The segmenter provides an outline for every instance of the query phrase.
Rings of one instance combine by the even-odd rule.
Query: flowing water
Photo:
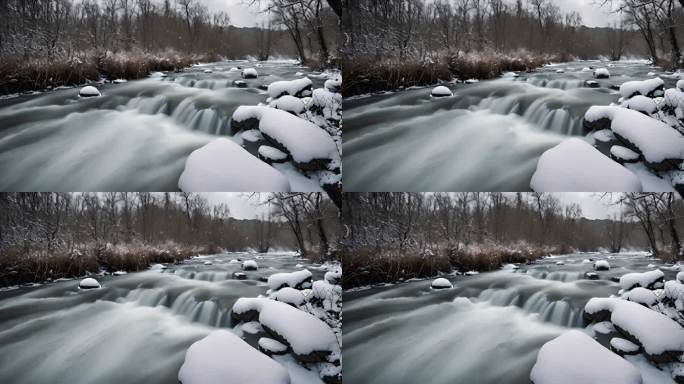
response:
[[[674,278],[677,269],[642,254],[573,254],[548,258],[534,264],[472,276],[451,277],[454,289],[434,291],[430,288],[431,280],[419,281],[344,293],[344,379],[354,383],[377,384],[424,383],[437,384],[469,383],[488,384],[528,384],[530,371],[543,344],[570,328],[583,326],[582,313],[584,305],[591,297],[605,297],[618,293],[619,285],[615,280],[624,274],[661,268],[669,280]],[[608,259],[612,270],[598,272],[600,280],[586,280],[583,273],[594,270],[590,259]]]
[[[182,264],[120,276],[99,278],[102,289],[78,291],[78,280],[64,281],[22,291],[7,291],[0,301],[0,382],[18,384],[44,383],[85,384],[104,384],[127,383],[162,384],[177,383],[177,375],[188,347],[216,328],[230,328],[230,308],[239,297],[255,297],[266,292],[268,288],[264,282],[270,274],[309,268],[315,279],[321,279],[324,272],[318,266],[291,254],[258,254],[256,258],[260,268],[256,271],[245,271],[248,280],[234,280],[231,273],[241,270],[241,263],[233,260],[255,258],[255,254],[239,254],[231,253],[194,258]]]
[[[157,74],[147,79],[103,87],[100,98],[78,99],[78,88],[55,91],[21,100],[5,101],[5,107],[0,107],[0,190],[65,191],[176,191],[179,177],[189,154],[219,135],[230,135],[230,116],[239,105],[254,105],[267,100],[266,86],[274,81],[295,79],[305,74],[312,78],[315,87],[321,87],[325,79],[321,74],[289,62],[265,62],[227,61],[193,67],[179,73]],[[242,79],[238,67],[257,67],[259,79],[246,79],[247,88],[239,88],[232,82]]]
[[[434,99],[430,97],[431,87],[413,89],[389,94],[346,100],[344,106],[344,166],[346,171],[342,179],[347,191],[527,191],[539,157],[566,137],[582,135],[582,122],[585,111],[592,105],[607,105],[618,100],[619,94],[615,88],[627,81],[660,76],[672,87],[678,78],[671,73],[665,73],[644,63],[632,62],[603,63],[599,62],[575,62],[545,67],[533,73],[521,73],[518,77],[508,76],[475,84],[450,85],[455,97]],[[612,78],[598,81],[600,88],[587,88],[584,81],[593,79],[590,67],[609,67]]]

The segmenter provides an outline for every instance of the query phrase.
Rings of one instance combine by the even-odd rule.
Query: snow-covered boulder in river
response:
[[[259,159],[231,140],[224,138],[219,138],[192,152],[186,161],[185,168],[179,179],[178,186],[183,192],[190,192],[201,191],[206,192],[215,191],[254,192],[290,192],[290,184],[287,178],[280,172]]]
[[[435,98],[448,97],[454,96],[453,95],[452,91],[448,88],[444,86],[436,86],[431,92],[431,96]]]
[[[662,96],[665,82],[659,78],[650,79],[641,81],[632,81],[623,83],[620,87],[620,95],[626,99],[632,98],[634,96],[640,95],[650,97]]]
[[[84,98],[97,97],[101,96],[101,94],[99,90],[93,86],[88,86],[81,88],[79,92],[79,97]]]
[[[444,278],[437,278],[432,282],[431,287],[433,289],[438,289],[436,290],[443,289],[448,289],[453,288],[453,287],[452,283],[448,280]]]
[[[335,335],[329,326],[324,322],[308,313],[294,308],[287,304],[264,298],[239,298],[233,306],[231,314],[234,320],[243,322],[258,321],[273,338],[290,347],[295,357],[302,362],[308,363],[325,362],[330,357],[338,358],[341,352]]]
[[[259,158],[263,161],[269,164],[286,162],[288,159],[288,155],[276,148],[269,146],[261,145],[258,150]]]
[[[641,384],[642,380],[641,374],[632,364],[615,354],[581,331],[571,330],[546,343],[539,351],[536,362],[530,374],[531,381],[535,384],[596,384],[600,383]]]
[[[599,260],[594,263],[594,269],[598,271],[603,271],[608,270],[610,269],[610,265],[608,261],[606,260]]]
[[[86,278],[82,280],[81,280],[79,284],[79,288],[84,290],[101,288],[101,287],[100,283],[96,280],[92,278]]]
[[[606,79],[610,78],[610,73],[608,69],[606,68],[597,68],[593,73],[594,78],[599,79]]]
[[[640,112],[648,116],[654,114],[657,110],[657,105],[655,101],[651,98],[641,95],[637,95],[625,101],[622,105],[623,107]]]
[[[243,270],[256,270],[258,269],[258,265],[256,261],[254,260],[247,260],[243,262],[242,265]]]
[[[639,273],[638,272],[625,274],[621,277],[619,282],[622,289],[628,291],[636,287],[640,287],[650,289],[655,289],[663,286],[664,274],[660,269]]]
[[[635,174],[604,155],[588,143],[578,138],[571,138],[565,140],[555,147],[545,152],[541,157],[531,181],[531,188],[537,192],[619,192],[642,192],[642,187],[641,183]]]
[[[242,70],[241,74],[242,78],[247,79],[254,79],[258,78],[258,73],[256,69],[252,68],[246,68]]]
[[[295,97],[301,97],[310,96],[312,92],[312,81],[307,77],[286,81],[278,81],[271,83],[268,87],[269,96],[275,99],[282,97],[280,96],[289,95]]]
[[[288,273],[277,273],[268,277],[268,284],[271,290],[276,291],[282,288],[287,287],[298,289],[311,288],[312,274],[309,270],[306,269]]]
[[[234,334],[226,330],[217,330],[212,332],[207,336],[191,345],[186,352],[185,360],[178,374],[179,383],[185,384],[290,384],[290,377],[286,369],[278,363],[251,346]]]
[[[303,101],[299,98],[293,96],[287,95],[283,95],[277,99],[272,102],[271,105],[274,108],[288,112],[296,116],[298,116],[305,112],[306,108]]]

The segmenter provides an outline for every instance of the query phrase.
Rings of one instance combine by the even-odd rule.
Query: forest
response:
[[[345,195],[342,213],[345,230],[344,249],[345,285],[349,287],[435,275],[440,272],[496,269],[507,263],[526,263],[550,254],[561,254],[576,251],[598,251],[649,250],[655,256],[665,260],[683,260],[681,234],[684,229],[684,202],[678,195],[671,193],[642,193],[598,194],[595,198],[619,207],[610,219],[591,220],[584,217],[581,206],[575,203],[563,204],[559,197],[548,193],[359,193]]]
[[[348,14],[343,19],[347,78],[366,77],[372,81],[377,77],[391,84],[376,84],[372,89],[353,82],[344,85],[348,95],[403,86],[432,84],[440,80],[477,78],[484,79],[498,76],[505,72],[530,70],[550,62],[563,62],[579,59],[599,59],[648,58],[665,68],[679,68],[681,64],[680,41],[684,36],[680,26],[684,20],[683,1],[623,0],[605,0],[595,2],[596,11],[612,13],[617,21],[606,27],[598,28],[587,28],[578,12],[562,10],[562,2],[550,0],[438,0],[434,1],[412,0],[349,0]],[[395,81],[404,77],[403,82]]]
[[[189,193],[113,193],[0,193],[0,284],[7,285],[36,282],[83,275],[87,271],[132,271],[147,268],[150,264],[179,262],[191,256],[224,251],[249,251],[298,250],[302,255],[318,260],[336,259],[339,225],[338,208],[322,193],[307,193],[244,195],[256,204],[265,206],[265,213],[254,219],[237,219],[232,217],[229,206],[224,203],[211,203],[203,194]]]
[[[331,8],[325,0],[305,1],[274,0],[244,2],[263,15],[264,20],[252,27],[239,28],[232,25],[231,15],[224,11],[212,11],[199,0],[8,0],[0,3],[0,93],[10,93],[56,86],[81,84],[87,80],[108,79],[135,79],[147,76],[152,71],[178,70],[200,61],[217,61],[225,58],[240,59],[299,58],[303,63],[324,67],[332,65],[337,56],[339,25],[336,8]]]

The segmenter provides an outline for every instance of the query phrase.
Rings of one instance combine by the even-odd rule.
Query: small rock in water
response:
[[[92,278],[87,278],[82,280],[79,284],[79,288],[84,290],[101,288],[101,287],[100,283],[96,280]]]
[[[610,268],[610,264],[605,260],[599,260],[594,263],[594,269],[598,271],[609,270]]]
[[[436,98],[453,96],[453,94],[450,89],[444,86],[438,86],[433,89],[431,93],[431,96]]]
[[[127,273],[128,272],[124,271],[118,270],[120,271],[116,271],[112,274],[116,276],[127,275]]]
[[[247,88],[247,83],[241,80],[235,80],[234,82],[233,80],[233,85],[238,88]]]
[[[129,82],[125,79],[116,79],[112,82],[115,84],[121,84]]]
[[[606,79],[610,78],[610,72],[605,68],[599,68],[595,70],[593,74],[595,79]]]
[[[252,260],[247,260],[243,262],[242,267],[245,270],[256,270],[258,269],[258,265],[256,261]]]
[[[258,78],[258,72],[253,68],[245,68],[242,72],[242,77],[246,79],[254,79]]]
[[[213,70],[209,69],[205,69],[204,72],[204,73],[208,74],[213,73]]]
[[[82,98],[98,97],[102,95],[101,94],[100,91],[96,88],[92,86],[87,86],[82,88],[79,92],[79,96]]]
[[[587,80],[585,83],[585,85],[589,88],[599,88],[600,86],[598,82],[591,80]]]
[[[599,275],[597,273],[593,272],[586,272],[584,277],[590,280],[597,280],[599,279]]]
[[[437,278],[432,282],[431,287],[433,289],[448,289],[453,288],[453,286],[450,281],[444,278]]]
[[[234,279],[241,280],[245,280],[247,279],[247,275],[245,273],[239,272],[234,272],[232,276],[233,276]]]
[[[204,265],[211,265],[214,263],[210,261],[206,261],[205,260]]]

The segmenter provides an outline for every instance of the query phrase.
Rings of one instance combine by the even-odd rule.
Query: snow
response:
[[[271,338],[261,337],[258,341],[259,347],[264,350],[270,352],[274,354],[281,354],[287,351],[287,346]]]
[[[448,97],[453,96],[453,95],[452,91],[448,88],[444,86],[436,86],[431,92],[431,96],[434,97]]]
[[[258,265],[256,261],[254,260],[247,260],[242,263],[242,268],[245,270],[256,270],[258,269]]]
[[[181,384],[290,384],[289,374],[280,364],[253,348],[233,333],[225,330],[217,330],[212,332],[204,338],[191,345],[186,352],[185,360],[178,374],[178,379]]]
[[[305,298],[301,291],[293,288],[288,287],[284,287],[274,293],[272,297],[277,301],[278,301],[298,307],[305,303]]]
[[[652,99],[648,97],[642,95],[638,95],[629,99],[623,103],[623,107],[647,114],[649,115],[654,114],[657,110],[657,106],[656,102]]]
[[[635,152],[628,148],[621,146],[615,145],[610,148],[610,154],[616,158],[621,159],[627,161],[635,161],[639,159],[639,154]]]
[[[277,273],[268,277],[268,284],[271,289],[275,291],[284,287],[297,288],[308,288],[312,277],[312,273],[309,270],[306,269],[288,273]]]
[[[681,283],[684,283],[684,272],[678,272],[676,276],[676,280]]]
[[[650,307],[657,303],[658,299],[655,293],[651,290],[641,287],[636,287],[631,290],[624,295],[624,298],[629,301],[630,301]]]
[[[593,72],[593,76],[598,79],[609,78],[610,78],[610,73],[608,69],[606,68],[598,68]]]
[[[642,187],[640,181],[633,173],[604,155],[588,143],[578,138],[571,138],[563,141],[555,147],[547,151],[541,156],[530,184],[532,189],[537,192],[642,192]]]
[[[307,109],[302,101],[302,100],[296,97],[288,95],[284,95],[272,102],[272,107],[281,110],[299,115],[303,113]]]
[[[82,88],[79,92],[79,96],[83,98],[96,97],[102,96],[101,95],[100,91],[96,88],[92,86],[87,86]]]
[[[284,175],[248,152],[236,143],[226,138],[219,138],[192,152],[186,161],[184,170],[179,179],[178,186],[183,192],[216,192],[221,191],[244,192],[290,192],[290,184]]]
[[[313,91],[312,100],[313,105],[319,110],[324,119],[339,121],[341,118],[340,113],[342,106],[342,95],[338,93],[333,93],[326,89],[318,88]]]
[[[679,352],[684,351],[684,329],[676,322],[664,315],[633,302],[614,298],[591,298],[585,307],[585,313],[592,315],[602,311],[607,311],[611,313],[610,320],[614,325],[638,341],[643,347],[645,352],[651,356],[658,356],[671,351]]]
[[[312,355],[317,352],[326,352],[330,354],[339,354],[339,346],[335,335],[327,324],[310,314],[294,308],[287,304],[264,298],[240,298],[234,304],[232,310],[233,315],[239,317],[243,314],[254,311],[258,313],[258,321],[266,328],[274,333],[277,339],[281,338],[291,347],[293,352],[300,357]]]
[[[602,129],[604,130],[599,130],[594,132],[592,135],[595,140],[601,142],[609,142],[617,139],[616,138],[610,129]]]
[[[676,84],[676,88],[681,91],[684,92],[684,80],[678,80]]]
[[[246,79],[249,78],[258,78],[258,73],[256,69],[252,68],[246,68],[242,71],[241,76]]]
[[[331,92],[337,93],[341,90],[342,84],[342,80],[341,76],[336,76],[334,77],[329,79],[325,81],[324,86],[325,89]]]
[[[307,77],[286,81],[278,81],[271,83],[268,87],[268,93],[272,98],[276,99],[282,96],[287,95],[298,97],[307,96],[311,95],[312,81]]]
[[[594,263],[594,269],[597,270],[608,270],[610,269],[610,265],[608,261],[606,260],[599,260]]]
[[[586,113],[585,120],[592,122],[602,119],[611,119],[611,131],[627,140],[638,148],[646,160],[652,163],[658,163],[668,159],[684,159],[684,136],[666,124],[635,111],[613,106],[593,106]]]
[[[626,354],[633,354],[639,351],[639,346],[633,343],[628,340],[621,338],[615,337],[610,340],[610,344],[612,348],[618,351],[622,352]]]
[[[622,84],[620,88],[620,93],[622,97],[626,98],[630,98],[637,95],[650,96],[657,96],[656,91],[664,86],[664,81],[659,78],[650,79],[641,81],[633,81],[627,82]]]
[[[326,272],[323,278],[327,281],[332,284],[338,284],[340,281],[342,277],[342,273],[341,269],[335,269],[337,270]]]
[[[620,285],[624,290],[628,290],[632,289],[636,287],[651,288],[658,288],[659,286],[658,282],[662,281],[664,277],[664,273],[658,269],[657,270],[649,271],[641,273],[630,273],[623,275],[620,279]]]
[[[642,379],[640,373],[632,364],[605,348],[586,334],[576,330],[571,330],[544,344],[538,354],[536,362],[530,374],[531,381],[535,384],[595,384],[599,383],[606,384],[642,384]]]
[[[311,289],[313,296],[325,311],[339,313],[341,312],[342,288],[340,285],[332,284],[324,280],[316,280],[313,284]]]
[[[241,137],[244,141],[251,142],[257,142],[263,140],[264,140],[263,136],[259,130],[253,129],[251,130],[247,130],[240,133]]]
[[[613,325],[608,321],[605,321],[594,324],[592,327],[593,331],[600,334],[609,334],[616,331]]]
[[[250,119],[259,119],[259,130],[265,135],[283,146],[292,156],[296,162],[305,163],[318,159],[329,159],[336,163],[340,162],[340,155],[332,138],[326,131],[307,121],[280,110],[261,106],[240,106],[234,113],[232,117],[234,121],[241,122]]]
[[[127,275],[127,272],[125,271],[118,270],[120,271],[115,271],[113,274],[114,276],[118,276]]]
[[[452,283],[448,280],[444,278],[437,278],[432,282],[431,287],[433,289],[446,289],[453,288],[453,287]]]
[[[287,159],[287,154],[281,151],[276,148],[269,146],[263,145],[259,147],[258,152],[263,158],[269,159],[275,161],[282,161]]]
[[[101,288],[101,287],[100,283],[96,280],[92,278],[86,278],[82,280],[81,280],[79,284],[79,288],[82,289],[94,289]]]

